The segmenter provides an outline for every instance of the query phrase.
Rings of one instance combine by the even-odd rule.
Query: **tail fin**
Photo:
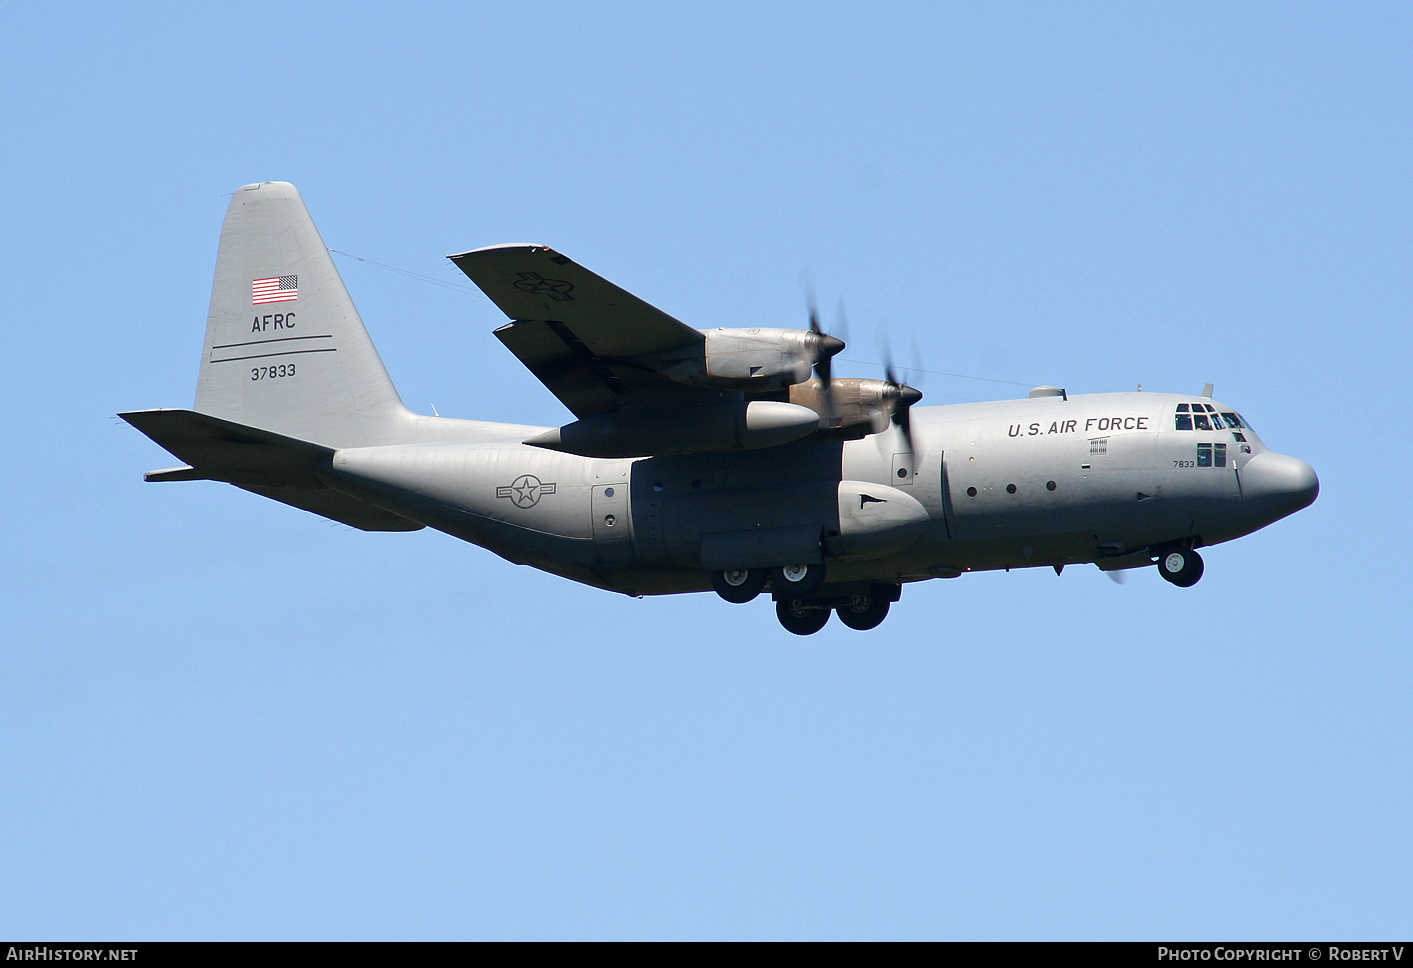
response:
[[[243,187],[234,194],[223,225],[195,405],[197,411],[234,422],[334,447],[351,447],[393,442],[396,428],[409,418],[298,191],[289,183],[267,182]]]

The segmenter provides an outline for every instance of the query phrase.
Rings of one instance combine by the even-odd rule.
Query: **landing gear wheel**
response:
[[[740,604],[752,601],[763,589],[769,573],[764,569],[732,569],[723,571],[715,571],[711,573],[713,587],[719,596],[728,602]]]
[[[888,615],[891,603],[887,598],[872,590],[869,594],[853,595],[849,604],[836,606],[836,611],[841,622],[849,628],[862,631],[876,628]]]
[[[1178,587],[1189,587],[1195,584],[1202,576],[1204,569],[1203,561],[1196,551],[1180,548],[1171,548],[1160,553],[1158,561],[1158,569],[1163,578]]]
[[[783,598],[777,601],[776,609],[779,622],[787,631],[800,636],[813,634],[821,630],[828,621],[831,611],[828,607],[816,606],[800,598]]]
[[[774,593],[779,597],[802,598],[811,595],[823,585],[825,578],[825,566],[821,563],[805,565],[787,565],[771,569],[770,576]]]

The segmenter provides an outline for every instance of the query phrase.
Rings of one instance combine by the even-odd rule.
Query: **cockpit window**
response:
[[[1250,428],[1243,418],[1235,412],[1219,412],[1211,405],[1199,403],[1183,403],[1176,406],[1174,426],[1176,430],[1222,430],[1227,429],[1235,431]]]

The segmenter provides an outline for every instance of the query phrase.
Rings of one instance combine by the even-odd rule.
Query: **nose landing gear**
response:
[[[1164,549],[1158,553],[1158,571],[1164,579],[1179,587],[1189,587],[1197,583],[1204,571],[1204,562],[1195,550],[1177,547]]]

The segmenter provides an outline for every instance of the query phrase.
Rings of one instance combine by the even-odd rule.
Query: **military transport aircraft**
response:
[[[803,636],[820,630],[833,612],[850,629],[877,627],[906,583],[985,570],[1092,563],[1109,572],[1151,564],[1174,586],[1191,586],[1203,575],[1198,548],[1243,536],[1310,504],[1319,492],[1316,474],[1304,461],[1269,450],[1237,411],[1202,394],[1123,393],[1072,396],[1057,387],[1036,387],[1026,399],[922,408],[918,391],[897,381],[835,378],[830,362],[845,344],[820,328],[691,328],[541,244],[497,245],[449,257],[512,320],[494,333],[577,419],[555,429],[418,415],[404,407],[296,189],[268,181],[234,192],[222,232],[194,409],[144,410],[120,415],[186,464],[145,474],[146,481],[217,480],[367,531],[408,531],[431,527],[486,548],[511,561],[630,596],[715,590],[727,602],[746,603],[768,589],[784,629]]]

